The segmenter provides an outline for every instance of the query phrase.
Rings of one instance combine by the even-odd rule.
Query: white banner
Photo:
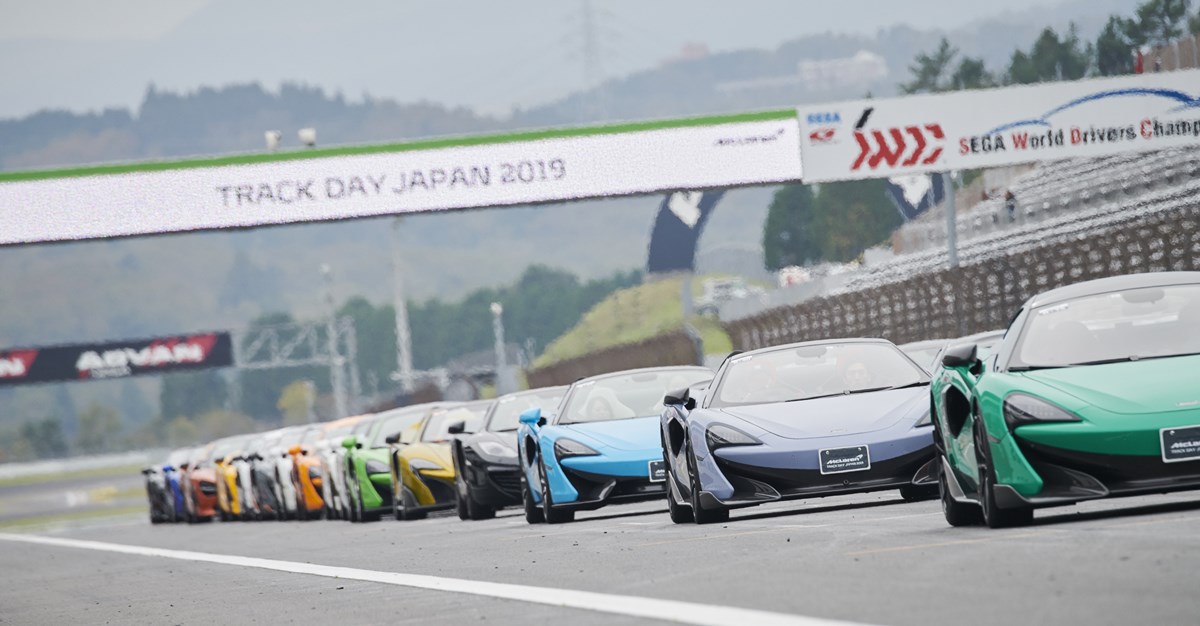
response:
[[[134,165],[122,173],[0,181],[0,245],[241,227],[468,208],[514,205],[654,192],[796,181],[801,178],[798,122],[787,113],[773,119],[670,126],[646,130],[590,134],[585,128],[576,136],[364,154],[163,170]]]
[[[1099,79],[859,101],[800,107],[802,158],[806,182],[889,177],[904,174],[979,168],[1074,157],[1090,157],[1200,145],[1200,69]]]

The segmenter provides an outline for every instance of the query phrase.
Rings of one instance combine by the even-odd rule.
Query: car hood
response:
[[[474,434],[463,442],[469,446],[488,441],[495,442],[515,451],[517,448],[517,436],[516,431],[498,432],[487,431]]]
[[[720,409],[725,413],[747,422],[775,435],[791,439],[800,439],[872,432],[886,429],[906,420],[914,423],[922,417],[928,405],[928,386],[838,396],[791,402],[743,406]]]
[[[1150,359],[1139,361],[1029,371],[1016,374],[1067,394],[1082,402],[1119,414],[1137,414],[1192,410],[1200,406],[1200,387],[1197,374],[1200,369],[1200,354],[1191,356]]]
[[[453,467],[450,446],[448,443],[414,443],[407,447],[401,452],[402,456],[409,459],[420,458],[432,461],[443,467],[448,468]]]
[[[626,450],[630,451],[643,450],[660,446],[659,418],[655,416],[623,419],[599,422],[591,422],[560,425],[562,437],[571,438],[573,433],[579,433],[593,440],[597,443],[619,450]]]

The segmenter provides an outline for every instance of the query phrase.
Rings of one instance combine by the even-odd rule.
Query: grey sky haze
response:
[[[405,101],[428,100],[499,114],[560,97],[585,85],[582,54],[583,0],[438,1],[350,0],[335,3],[316,0],[0,0],[0,119],[21,116],[46,107],[82,111],[114,106],[137,107],[149,83],[179,91],[257,80],[272,88],[285,80],[315,85],[357,100],[363,93]],[[1003,3],[956,0],[861,0],[835,3],[804,0],[609,0],[592,2],[602,76],[610,77],[656,66],[690,43],[703,43],[713,52],[750,48],[771,48],[802,35],[826,32],[868,34],[900,23],[923,29],[953,29],[1006,14],[1023,20],[1067,6],[1099,14],[1136,5],[1133,0],[1008,0]]]

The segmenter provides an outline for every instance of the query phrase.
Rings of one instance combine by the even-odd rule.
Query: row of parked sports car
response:
[[[230,438],[174,453],[163,466],[146,469],[152,520],[339,518],[365,522],[389,514],[400,520],[420,518],[433,509],[455,508],[461,520],[490,518],[501,507],[520,506],[530,524],[571,522],[576,513],[612,503],[665,498],[672,521],[706,523],[728,520],[729,510],[782,500],[896,489],[905,501],[939,497],[950,525],[983,523],[996,527],[1029,523],[1035,509],[1097,498],[1200,488],[1200,272],[1171,272],[1109,278],[1052,290],[1026,301],[1005,331],[898,347],[883,339],[834,339],[776,346],[728,356],[716,371],[688,366],[630,370],[585,378],[565,387],[537,389],[477,402],[424,404],[327,423]]]

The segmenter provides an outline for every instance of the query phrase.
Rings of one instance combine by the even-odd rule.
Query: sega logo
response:
[[[841,124],[841,119],[838,112],[819,112],[817,113],[809,113],[806,118],[808,125],[814,125]]]

